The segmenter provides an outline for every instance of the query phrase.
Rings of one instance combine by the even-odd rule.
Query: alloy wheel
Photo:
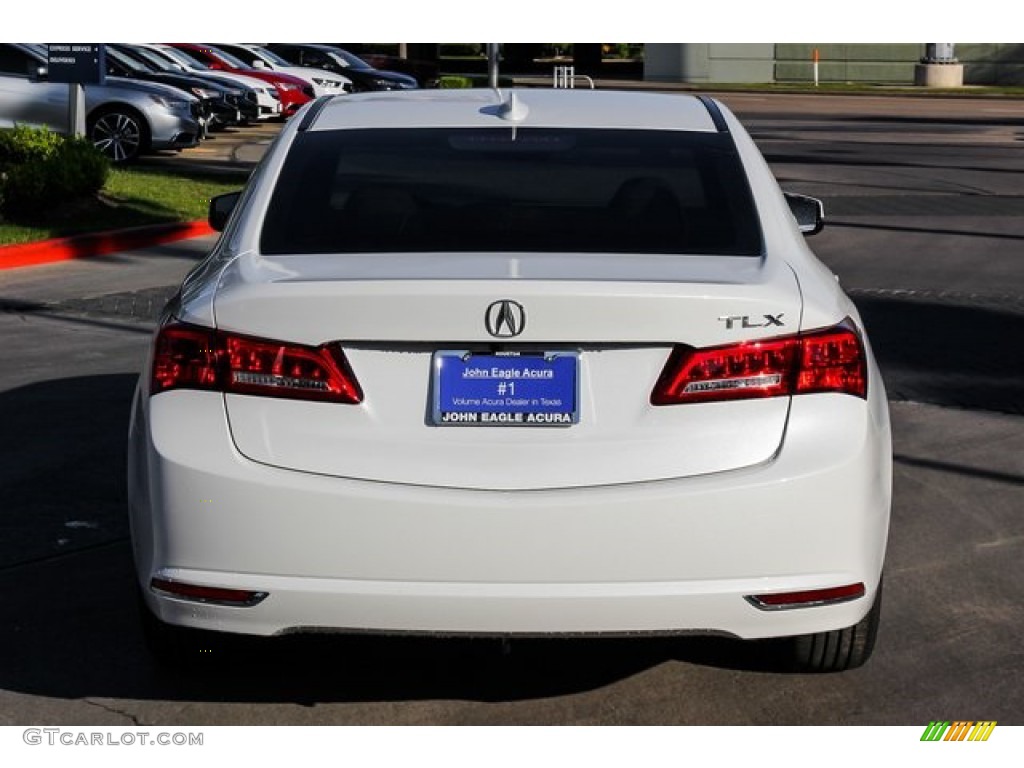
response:
[[[93,127],[91,138],[95,146],[111,160],[116,163],[129,161],[137,157],[141,149],[142,141],[142,130],[138,119],[131,115],[123,113],[108,113],[99,117]]]

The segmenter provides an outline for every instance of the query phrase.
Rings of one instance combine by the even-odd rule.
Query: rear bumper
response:
[[[712,634],[749,638],[796,635],[856,625],[871,605],[877,584],[861,600],[830,606],[770,613],[755,610],[742,598],[765,587],[754,580],[612,584],[465,584],[300,578],[167,568],[156,574],[160,578],[249,589],[255,584],[271,594],[261,604],[247,608],[206,604],[149,594],[146,598],[155,614],[165,622],[235,633],[266,635],[313,631],[489,636],[565,636],[667,634]],[[797,584],[839,583],[847,574],[819,574],[815,577],[787,581],[784,590],[800,589]]]
[[[834,394],[795,397],[785,444],[774,460],[755,467],[696,478],[595,488],[514,492],[474,491],[397,485],[309,475],[253,463],[234,450],[219,394],[181,391],[162,394],[145,406],[137,400],[132,424],[129,481],[133,542],[139,579],[151,609],[165,622],[217,630],[266,635],[306,629],[483,634],[581,634],[651,632],[709,632],[749,638],[803,634],[854,625],[870,608],[882,568],[888,528],[891,465],[887,414],[863,400]],[[744,599],[746,595],[823,588],[858,582],[868,586],[865,598],[835,605],[777,611],[757,610]],[[153,576],[203,585],[269,592],[267,599],[249,608],[202,604],[154,594],[146,588]]]

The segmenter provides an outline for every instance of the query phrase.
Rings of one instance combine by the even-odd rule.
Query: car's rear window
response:
[[[261,250],[266,254],[311,253],[480,251],[574,252],[760,255],[763,245],[749,186],[731,137],[725,134],[645,130],[502,128],[485,129],[401,129],[312,131],[296,136],[270,202],[261,237]]]

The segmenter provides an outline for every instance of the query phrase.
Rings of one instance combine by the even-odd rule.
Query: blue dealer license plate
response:
[[[433,424],[447,426],[568,426],[578,422],[578,354],[570,352],[520,353],[495,355],[453,350],[437,351],[433,358]]]

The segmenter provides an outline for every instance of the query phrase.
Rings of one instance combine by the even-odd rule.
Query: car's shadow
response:
[[[136,379],[132,374],[64,378],[0,392],[0,422],[5,425],[0,476],[0,612],[6,619],[0,631],[0,689],[60,698],[104,697],[167,700],[306,701],[410,700],[443,697],[490,701],[544,697],[598,688],[673,659],[743,669],[767,669],[765,646],[715,638],[692,638],[516,640],[508,644],[488,639],[324,635],[291,637],[242,645],[245,657],[203,660],[190,672],[164,670],[148,655],[139,625],[125,508],[125,440],[130,402]]]
[[[309,635],[245,641],[216,657],[196,657],[194,666],[162,667],[149,655],[140,631],[128,543],[121,540],[0,571],[0,605],[9,620],[0,636],[0,689],[62,699],[106,698],[148,700],[317,703],[444,699],[497,702],[551,697],[597,689],[673,660],[733,669],[772,671],[768,645],[715,638],[583,639],[517,639],[507,644],[491,639],[324,635]]]

